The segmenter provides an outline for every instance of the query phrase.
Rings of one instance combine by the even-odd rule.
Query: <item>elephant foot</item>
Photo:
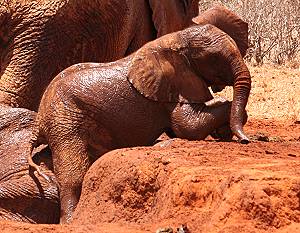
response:
[[[76,185],[72,187],[68,186],[66,187],[69,187],[64,190],[61,190],[60,197],[60,224],[68,224],[72,221],[72,217],[75,209],[79,201],[79,199],[81,192],[81,185]]]

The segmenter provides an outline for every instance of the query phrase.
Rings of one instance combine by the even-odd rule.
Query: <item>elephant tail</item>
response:
[[[33,159],[34,154],[34,149],[40,144],[45,143],[44,137],[40,134],[39,119],[39,115],[37,115],[35,122],[35,126],[33,130],[29,145],[28,153],[27,155],[27,159],[29,167],[29,171],[30,170],[36,171],[38,175],[42,177],[49,183],[53,183],[53,180],[47,175],[42,171],[42,167],[34,162]]]

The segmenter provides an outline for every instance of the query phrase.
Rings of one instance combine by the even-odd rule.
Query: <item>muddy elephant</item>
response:
[[[36,113],[26,109],[6,107],[0,107],[0,196],[0,220],[6,220],[19,221],[33,223],[59,223],[59,209],[60,211],[58,186],[54,183],[46,182],[42,179],[37,180],[36,176],[28,169],[28,165],[25,144],[29,143],[31,134],[34,124]],[[44,165],[45,173],[55,181],[54,175],[51,171],[52,166],[52,162],[49,150],[39,148],[34,157],[35,162],[39,164],[43,161]]]
[[[233,12],[225,7],[220,5],[217,5],[203,12],[197,17],[193,18],[192,20],[195,24],[200,25],[211,24],[217,27],[226,33],[235,41],[238,48],[239,48],[240,52],[243,57],[245,56],[248,48],[248,24]]]
[[[68,222],[79,199],[83,177],[92,162],[107,151],[118,148],[152,144],[159,135],[165,131],[171,131],[177,137],[196,140],[203,139],[215,129],[229,124],[233,133],[241,142],[245,143],[249,141],[242,128],[245,121],[245,110],[251,86],[250,73],[234,40],[223,31],[211,24],[193,26],[184,30],[166,35],[160,38],[148,43],[136,52],[125,58],[111,63],[82,63],[71,66],[60,73],[50,84],[43,95],[38,112],[37,120],[38,130],[31,139],[49,144],[53,155],[54,171],[60,186],[61,214],[61,222]],[[225,101],[215,101],[208,88],[210,86],[234,86],[234,94],[232,103]],[[29,162],[45,179],[49,179],[28,157]]]
[[[138,49],[147,42],[167,33],[180,30],[192,23],[190,19],[198,14],[198,0],[149,0],[145,1],[127,0],[48,0],[42,1],[28,0],[3,0],[0,5],[0,103],[15,107],[21,107],[36,111],[43,93],[48,84],[59,72],[73,64],[81,62],[105,62],[117,60]]]

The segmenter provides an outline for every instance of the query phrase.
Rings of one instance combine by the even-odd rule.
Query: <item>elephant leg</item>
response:
[[[233,135],[233,134],[230,128],[230,123],[228,122],[230,121],[226,122],[222,125],[211,132],[210,134],[214,139],[218,139],[224,141],[228,141],[232,139]],[[220,106],[224,105],[224,103],[228,102],[225,98],[221,97],[215,97],[215,98],[205,103],[207,109],[208,108],[215,109],[218,107],[216,106]]]
[[[231,140],[233,136],[233,132],[231,130],[230,126],[230,122],[228,121],[229,122],[225,122],[225,124],[217,128],[212,132],[210,134],[214,139],[218,139],[224,141],[229,141]],[[210,106],[211,107],[219,105],[226,102],[227,100],[221,97],[218,97],[206,103],[206,106]],[[246,110],[245,113],[243,121],[243,125],[246,124],[248,117]]]
[[[86,144],[79,138],[70,136],[69,139],[65,139],[61,141],[61,143],[52,147],[54,169],[60,188],[61,213],[60,222],[62,223],[66,223],[70,222],[71,218],[79,199],[81,192],[81,188],[84,176],[88,169],[90,165],[90,163]]]
[[[223,141],[230,141],[232,139],[233,135],[233,134],[231,130],[229,122],[228,123],[216,129],[212,132],[209,134],[215,139],[217,139]]]
[[[229,124],[230,112],[231,106],[231,102],[221,99],[213,99],[204,105],[196,104],[191,104],[179,106],[176,107],[172,115],[172,128],[177,137],[185,138],[192,140],[199,140],[204,139],[215,130]]]

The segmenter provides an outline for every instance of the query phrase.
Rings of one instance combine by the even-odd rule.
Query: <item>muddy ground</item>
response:
[[[123,232],[156,232],[158,228],[171,227],[174,231],[184,223],[191,232],[300,232],[300,69],[266,67],[250,67],[253,78],[253,87],[248,106],[249,119],[245,129],[253,141],[247,145],[241,145],[235,142],[217,142],[208,137],[205,141],[189,141],[177,139],[169,140],[164,138],[152,147],[131,148],[113,151],[105,155],[94,164],[86,176],[82,196],[72,224],[68,225],[36,225],[7,222],[0,222],[0,232],[75,232],[100,232],[104,233]],[[227,89],[222,95],[231,97],[231,90]]]

